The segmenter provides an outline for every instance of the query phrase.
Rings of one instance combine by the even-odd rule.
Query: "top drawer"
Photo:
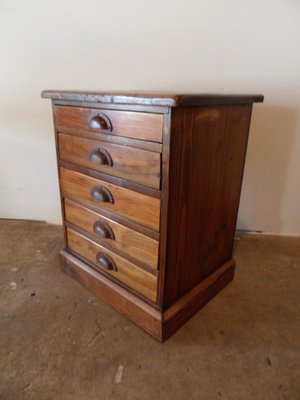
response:
[[[85,130],[110,134],[144,140],[158,142],[162,142],[163,115],[138,112],[99,109],[64,106],[55,106],[55,116],[57,128],[61,127],[81,130]]]

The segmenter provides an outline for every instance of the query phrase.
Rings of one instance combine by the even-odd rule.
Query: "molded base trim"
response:
[[[162,341],[166,340],[169,337],[176,331],[201,308],[220,291],[231,281],[233,280],[235,267],[235,263],[233,259],[231,259],[224,264],[183,296],[163,313],[163,330]]]
[[[89,290],[109,304],[116,310],[145,330],[150,334],[160,340],[161,336],[162,317],[161,312],[135,296],[120,286],[113,282],[90,267],[77,258],[64,250],[60,250],[61,269],[70,276],[76,280]]]
[[[224,264],[181,298],[164,312],[159,311],[99,273],[69,253],[65,250],[60,250],[61,268],[62,270],[80,283],[89,290],[102,299],[123,315],[131,320],[147,332],[158,340],[162,342],[168,338],[176,331],[201,308],[233,279],[235,264],[233,258]]]

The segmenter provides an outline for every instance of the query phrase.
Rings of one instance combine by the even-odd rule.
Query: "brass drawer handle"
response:
[[[104,253],[100,252],[96,255],[96,256],[97,263],[105,270],[112,270],[117,271],[117,267],[113,259],[108,255]]]
[[[105,149],[101,147],[96,147],[98,148],[93,149],[91,153],[90,154],[89,158],[91,162],[98,164],[111,166],[111,168],[113,164],[112,159],[110,155]]]
[[[109,203],[113,204],[114,202],[113,196],[109,189],[105,187],[100,185],[96,185],[96,186],[92,188],[91,193],[91,197],[95,200],[100,202]]]
[[[90,119],[88,123],[89,127],[93,129],[99,129],[107,131],[112,131],[112,124],[110,120],[107,115],[101,112],[99,112]]]
[[[103,238],[108,239],[115,240],[115,236],[113,231],[110,226],[106,223],[101,221],[96,221],[93,226],[93,231],[97,234]]]

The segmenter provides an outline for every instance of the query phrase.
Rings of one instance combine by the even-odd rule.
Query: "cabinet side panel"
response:
[[[166,253],[166,266],[163,305],[165,309],[231,258],[238,210],[252,105],[242,105],[180,108],[172,110],[171,127],[169,193],[169,211]]]

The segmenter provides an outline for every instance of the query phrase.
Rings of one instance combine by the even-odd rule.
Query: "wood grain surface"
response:
[[[159,153],[152,152],[124,146],[109,143],[97,140],[98,141],[66,134],[58,134],[60,159],[67,161],[108,174],[132,181],[158,189],[160,189],[161,161],[161,157]],[[96,157],[98,153],[101,155],[105,151],[110,159],[111,166],[104,156],[102,158]]]
[[[164,341],[172,335],[176,331],[190,318],[233,279],[235,266],[233,258],[231,259],[211,274],[183,296],[178,299],[174,304],[163,313],[162,341]]]
[[[60,250],[61,268],[64,272],[77,281],[90,291],[99,297],[114,308],[116,310],[131,320],[147,332],[159,340],[161,340],[162,334],[162,316],[160,311],[154,308],[128,291],[112,281],[104,275],[100,274],[88,265],[64,250]]]
[[[141,194],[88,176],[65,168],[60,168],[61,189],[64,197],[77,198],[87,204],[91,204],[97,208],[107,210],[113,213],[118,214],[140,224],[159,232],[160,206],[160,200],[152,197]],[[91,194],[93,190],[101,185],[110,192],[113,198],[113,204],[108,202],[102,202],[94,199]]]
[[[157,142],[162,142],[162,132],[163,116],[160,114],[152,114],[139,112],[108,110],[102,110],[90,108],[58,106],[55,109],[55,121],[57,127],[69,127],[75,129],[81,129],[110,134],[132,138]],[[106,116],[111,123],[111,131],[106,131],[106,129],[90,127],[90,121],[99,114],[99,111]]]
[[[44,91],[41,96],[52,99],[55,128],[61,195],[67,249],[61,252],[62,269],[136,323],[160,341],[166,340],[232,279],[234,274],[233,245],[252,108],[253,102],[263,102],[263,95],[237,95],[192,93],[140,92],[110,92]]]
[[[108,244],[112,250],[117,252],[120,251],[124,254],[127,255],[147,264],[152,268],[157,269],[158,265],[158,241],[124,226],[108,218],[85,207],[79,205],[65,198],[65,212],[66,220],[76,226],[93,235],[102,241],[105,248]],[[114,239],[104,239],[97,234],[94,229],[94,224],[97,222],[102,222],[108,225],[111,229],[114,235]]]
[[[129,91],[125,92],[99,91],[85,91],[87,92],[44,90],[41,95],[45,98],[50,98],[54,100],[64,100],[69,101],[106,103],[114,105],[125,104],[128,106],[132,105],[165,106],[176,107],[187,106],[237,104],[247,104],[263,101],[263,95],[259,94],[237,94],[222,94],[200,93],[158,92]]]
[[[88,131],[87,130],[77,129],[66,127],[59,127],[57,132],[74,136],[81,137],[103,142],[134,148],[160,153],[162,152],[162,143],[148,141],[119,136],[111,135],[105,133]]]
[[[132,263],[110,251],[104,247],[69,228],[67,228],[67,238],[68,246],[70,249],[94,264],[102,273],[105,273],[113,276],[151,300],[156,302],[157,294],[157,278],[153,275],[143,270]],[[112,270],[105,270],[98,264],[96,256],[100,252],[110,256],[111,256],[116,265],[117,269],[116,271]]]
[[[232,106],[188,108],[176,108],[172,110],[172,126],[170,150],[169,201],[168,212],[169,218],[167,236],[164,295],[164,308],[170,305],[231,258],[236,224],[246,150],[252,105],[242,105]]]

